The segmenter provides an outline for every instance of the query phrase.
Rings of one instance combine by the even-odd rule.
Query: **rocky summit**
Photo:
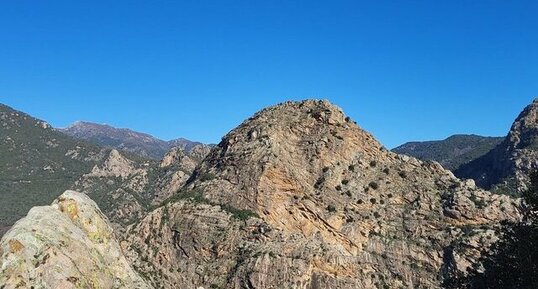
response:
[[[32,208],[26,217],[18,221],[6,234],[0,242],[0,287],[5,289],[24,288],[46,289],[53,288],[130,288],[148,289],[152,288],[132,268],[124,256],[109,224],[106,218],[97,207],[95,203],[83,194],[72,191],[65,191],[52,205]]]
[[[492,189],[498,192],[509,194],[519,193],[526,189],[529,180],[527,176],[532,171],[538,169],[538,99],[535,99],[532,103],[525,108],[515,120],[508,134],[501,143],[488,153],[462,166],[454,172],[456,175],[462,178],[469,178],[474,179],[479,186],[488,189]]]
[[[335,106],[326,101],[309,100],[301,102],[287,102],[262,110],[225,136],[196,169],[183,188],[162,203],[145,217],[127,228],[122,245],[128,260],[155,288],[439,288],[442,280],[452,271],[463,271],[475,263],[481,250],[495,240],[494,229],[501,220],[516,220],[520,218],[518,201],[507,196],[495,195],[476,187],[473,181],[461,181],[436,162],[424,162],[390,152]]]

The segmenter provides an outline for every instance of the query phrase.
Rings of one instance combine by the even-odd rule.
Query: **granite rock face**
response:
[[[117,232],[122,232],[126,226],[135,222],[145,216],[152,206],[156,206],[171,196],[184,186],[196,167],[209,152],[209,147],[205,145],[199,145],[191,148],[190,152],[178,147],[170,150],[160,162],[149,160],[134,160],[125,156],[125,153],[112,149],[101,163],[95,165],[92,170],[77,181],[74,188],[89,195],[92,199],[96,201],[112,223]]]
[[[288,102],[262,110],[225,136],[196,169],[186,185],[158,208],[128,228],[122,245],[134,267],[145,275],[154,286],[168,288],[438,288],[445,275],[452,270],[464,270],[476,261],[480,250],[494,241],[493,230],[502,219],[515,220],[519,218],[519,201],[506,196],[494,195],[475,186],[474,181],[460,181],[436,162],[424,162],[387,151],[371,135],[360,128],[339,109],[326,101],[309,100],[301,102]]]
[[[147,289],[152,288],[132,268],[124,256],[107,219],[101,212],[93,201],[83,194],[72,191],[65,191],[52,205],[32,208],[26,217],[20,220],[5,234],[0,243],[0,283],[2,288],[133,288]]]
[[[474,179],[479,186],[488,189],[492,189],[503,193],[512,194],[516,194],[525,190],[529,181],[528,174],[532,171],[538,169],[538,99],[536,99],[520,113],[514,122],[508,134],[502,142],[487,154],[467,164],[460,167],[455,173],[458,177]]]

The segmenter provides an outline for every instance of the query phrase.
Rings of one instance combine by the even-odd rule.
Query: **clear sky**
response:
[[[411,140],[441,139],[456,133],[473,133],[485,135],[505,135],[514,118],[538,93],[538,0],[503,1],[487,0],[359,1],[273,0],[255,1],[193,0],[171,1],[97,1],[14,0],[0,2],[0,102],[48,121],[56,127],[63,127],[79,119],[130,128],[166,139],[181,137],[208,142],[218,142],[224,134],[261,108],[286,100],[325,98],[336,104],[389,148]]]

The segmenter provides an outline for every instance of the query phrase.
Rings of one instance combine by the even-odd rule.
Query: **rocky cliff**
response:
[[[91,171],[81,177],[72,187],[87,194],[96,202],[112,223],[116,231],[122,232],[126,226],[139,220],[152,208],[171,196],[184,186],[196,167],[205,157],[209,152],[208,146],[199,145],[192,147],[189,153],[178,147],[171,149],[160,162],[149,160],[140,160],[129,158],[124,153],[114,149],[110,151],[103,161],[93,167]]]
[[[0,242],[0,287],[5,289],[18,288],[33,288],[37,289],[56,288],[152,288],[134,271],[125,258],[106,218],[97,207],[95,203],[83,194],[72,191],[65,191],[52,205],[32,208],[26,217],[18,221],[6,234]]]
[[[536,99],[520,113],[514,122],[508,134],[502,142],[487,154],[467,164],[460,167],[455,173],[458,177],[474,179],[478,185],[484,188],[496,190],[496,191],[509,194],[517,194],[524,190],[529,180],[527,176],[529,172],[538,168],[538,99]]]
[[[476,187],[472,181],[462,182],[435,162],[424,162],[387,151],[371,135],[360,128],[338,108],[325,101],[286,102],[263,110],[225,136],[198,167],[184,187],[138,223],[129,226],[123,246],[134,267],[145,275],[155,287],[171,288],[438,288],[443,277],[451,270],[463,270],[475,262],[480,249],[489,245],[495,238],[492,230],[502,219],[519,219],[519,202],[506,196],[493,195]]]

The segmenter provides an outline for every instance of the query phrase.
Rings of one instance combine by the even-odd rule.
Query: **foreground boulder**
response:
[[[123,254],[107,219],[101,212],[95,203],[85,195],[74,191],[66,191],[49,206],[36,207],[32,208],[26,217],[20,220],[5,234],[0,243],[0,288],[13,288],[141,288],[151,288],[129,265]]]

